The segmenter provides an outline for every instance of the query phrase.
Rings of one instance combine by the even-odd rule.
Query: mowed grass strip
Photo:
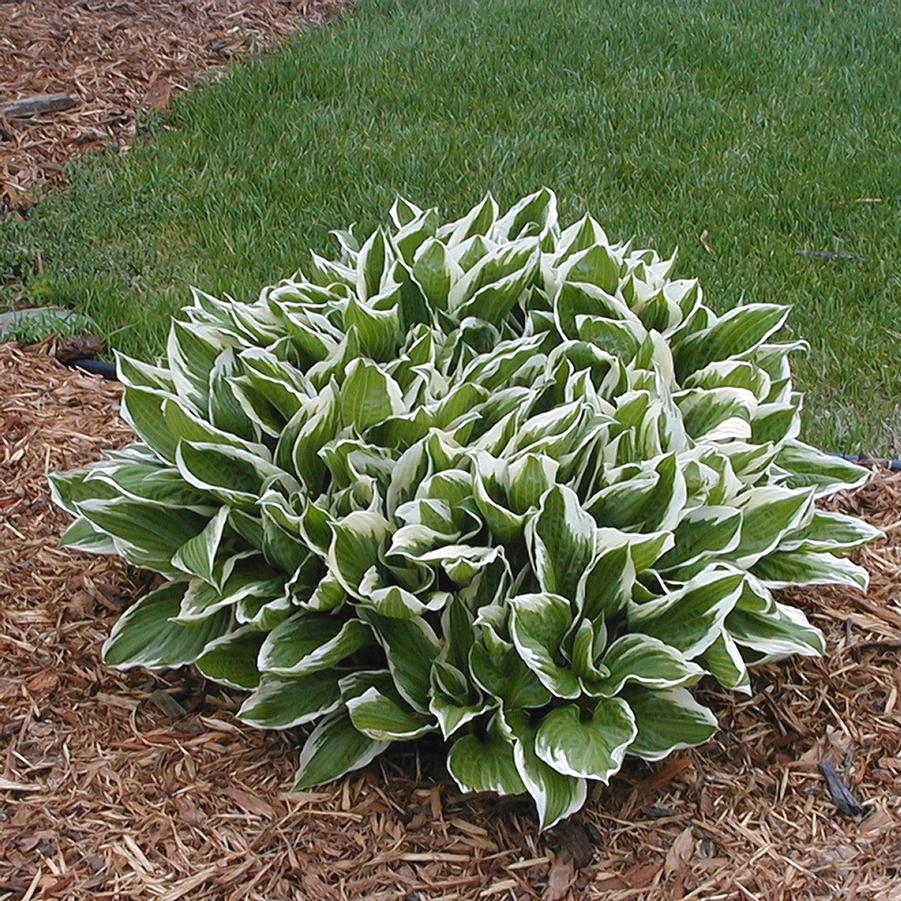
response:
[[[243,299],[305,264],[309,248],[332,249],[328,230],[356,221],[363,230],[380,223],[396,192],[454,215],[468,208],[489,188],[503,204],[547,183],[559,193],[564,219],[590,209],[616,239],[632,237],[665,253],[679,247],[678,275],[700,277],[709,303],[721,310],[745,299],[793,303],[792,331],[810,340],[811,354],[795,361],[800,387],[807,391],[807,435],[833,450],[901,454],[901,295],[898,190],[901,180],[901,70],[896,3],[868,3],[600,2],[596,0],[365,0],[336,24],[302,34],[279,53],[236,70],[218,85],[189,94],[128,156],[93,158],[71,168],[71,187],[42,201],[27,223],[0,222],[0,297],[67,305],[94,316],[114,346],[143,355],[161,348],[170,314],[186,300],[188,284]],[[825,259],[799,254],[798,250],[860,255]]]

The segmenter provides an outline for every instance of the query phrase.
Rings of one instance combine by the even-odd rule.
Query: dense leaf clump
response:
[[[238,714],[244,722],[268,729],[315,723],[301,754],[298,787],[318,785],[367,764],[392,743],[439,732],[448,741],[448,770],[464,790],[532,795],[545,828],[583,805],[588,780],[608,781],[629,754],[651,761],[706,740],[717,730],[715,717],[690,691],[707,672],[726,688],[749,692],[748,667],[791,654],[820,654],[824,639],[799,610],[773,598],[778,588],[836,582],[865,588],[867,573],[838,554],[879,534],[855,518],[816,509],[814,499],[864,481],[866,472],[798,441],[801,398],[792,388],[788,356],[804,344],[777,340],[788,309],[768,302],[741,305],[718,317],[705,305],[697,282],[669,278],[671,264],[652,251],[612,243],[592,217],[560,229],[554,194],[542,189],[500,216],[491,196],[453,223],[400,199],[392,209],[393,229],[375,231],[361,246],[351,232],[338,232],[340,259],[313,257],[309,273],[266,289],[255,303],[221,301],[199,292],[171,326],[166,356],[154,365],[119,356],[124,415],[141,440],[82,470],[53,476],[54,499],[76,517],[63,544],[90,552],[115,553],[165,579],[120,618],[103,650],[112,666],[174,667],[192,663],[209,679],[251,692]]]

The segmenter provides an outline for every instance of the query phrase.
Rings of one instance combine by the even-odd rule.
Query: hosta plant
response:
[[[867,472],[799,441],[801,396],[793,389],[788,358],[804,344],[777,338],[789,311],[776,303],[747,303],[718,316],[704,302],[697,282],[669,277],[673,260],[610,240],[594,218],[559,227],[554,194],[545,188],[500,214],[490,195],[455,222],[399,199],[391,210],[392,225],[360,240],[350,231],[335,232],[342,251],[336,260],[313,255],[307,273],[268,288],[254,302],[223,301],[199,292],[172,323],[165,356],[153,364],[119,356],[124,415],[139,441],[84,469],[52,476],[54,499],[75,517],[62,542],[83,551],[115,554],[162,577],[116,624],[102,652],[110,666],[166,668],[192,664],[209,679],[249,693],[238,716],[253,727],[283,729],[310,724],[296,781],[303,789],[367,765],[391,744],[437,733],[447,743],[449,772],[463,790],[532,795],[543,828],[580,809],[591,781],[608,782],[629,754],[651,762],[711,738],[718,724],[693,691],[706,674],[725,688],[748,693],[750,667],[789,655],[821,654],[824,638],[802,613],[773,594],[786,586],[838,583],[865,588],[866,572],[840,555],[878,534],[861,520],[817,509],[815,499],[862,483]]]

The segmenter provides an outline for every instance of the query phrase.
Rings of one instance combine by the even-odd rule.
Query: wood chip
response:
[[[840,813],[851,816],[859,817],[865,815],[869,810],[862,805],[838,775],[833,764],[829,761],[820,762],[820,768],[827,782],[830,794]]]
[[[548,877],[548,881],[543,896],[544,901],[561,901],[567,894],[575,876],[575,865],[571,854],[564,852],[559,855],[551,866]]]
[[[185,708],[167,692],[157,689],[148,695],[148,700],[152,703],[164,714],[171,719],[178,719],[182,717],[186,714]]]
[[[70,109],[78,104],[75,98],[66,94],[40,94],[0,104],[0,116],[10,118],[29,118],[36,115],[61,111]]]
[[[273,807],[264,799],[243,790],[233,787],[228,787],[224,792],[227,796],[233,799],[245,810],[253,814],[266,817],[270,819],[274,819],[276,815]]]
[[[41,786],[15,781],[0,777],[0,791],[21,792],[33,792],[42,790]]]
[[[694,854],[695,846],[695,841],[692,828],[689,826],[679,833],[667,852],[664,861],[664,874],[668,876],[684,871]]]

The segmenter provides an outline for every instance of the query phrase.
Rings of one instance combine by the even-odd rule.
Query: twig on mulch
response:
[[[100,665],[100,645],[116,618],[141,591],[144,576],[115,558],[73,554],[56,547],[67,518],[50,504],[45,473],[98,459],[102,450],[132,440],[117,414],[121,387],[62,367],[48,352],[4,346],[0,356],[0,661],[0,901],[19,897],[117,899],[155,897],[196,901],[390,899],[602,899],[616,901],[722,898],[893,898],[901,853],[901,738],[898,601],[901,591],[901,475],[879,470],[862,490],[833,502],[885,529],[888,537],[856,555],[873,576],[868,600],[845,588],[817,588],[791,596],[827,634],[829,655],[756,669],[751,697],[720,694],[709,684],[703,698],[715,708],[723,730],[708,745],[650,766],[631,761],[608,787],[597,785],[583,813],[549,835],[538,835],[530,804],[461,795],[447,777],[440,743],[415,749],[398,743],[371,767],[315,791],[290,792],[301,734],[247,730],[232,718],[240,700],[188,671],[119,673]],[[868,802],[864,818],[838,817],[819,766],[824,760],[839,763],[847,790]]]
[[[860,817],[867,813],[867,807],[861,804],[838,775],[832,762],[828,761],[822,761],[819,766],[826,780],[832,799],[840,813],[851,816]]]
[[[165,109],[172,92],[185,89],[197,73],[208,69],[214,77],[231,60],[267,48],[305,24],[316,24],[331,16],[345,0],[128,0],[114,4],[105,0],[19,0],[13,3],[0,1],[0,208],[24,210],[34,202],[34,189],[39,183],[60,181],[64,161],[111,144],[124,151],[132,145],[141,109]]]
[[[40,94],[17,100],[0,103],[0,117],[13,118],[29,118],[37,115],[67,110],[77,105],[76,99],[66,94]]]

